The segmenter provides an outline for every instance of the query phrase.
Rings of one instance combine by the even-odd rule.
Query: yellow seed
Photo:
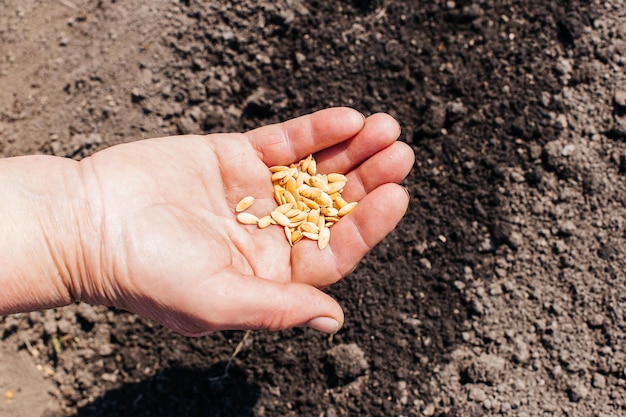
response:
[[[320,189],[306,186],[299,190],[301,196],[308,198],[313,199],[317,198],[321,196],[323,191]]]
[[[352,202],[347,204],[340,209],[338,213],[339,216],[342,217],[346,215],[352,211],[357,205],[359,203],[355,202]]]
[[[300,227],[303,232],[318,233],[319,233],[320,229],[319,228],[315,223],[309,222],[304,222]]]
[[[311,176],[316,175],[317,171],[316,162],[314,159],[311,159],[309,164],[306,170]]]
[[[270,214],[272,218],[276,221],[276,223],[282,226],[288,226],[290,222],[288,218],[282,213],[277,211],[272,211]]]
[[[343,190],[340,190],[340,191],[332,193],[328,193],[329,196],[335,203],[336,199],[341,197],[341,192],[343,192]]]
[[[297,198],[290,192],[286,190],[283,190],[282,194],[286,203],[291,203],[292,205],[292,207],[297,207]]]
[[[270,215],[266,215],[259,219],[258,224],[257,224],[259,228],[263,228],[268,227],[271,223],[272,219]]]
[[[333,205],[333,200],[326,193],[322,192],[322,193],[319,197],[315,198],[314,199],[314,200],[319,206],[324,207],[332,207]]]
[[[273,173],[271,178],[273,182],[276,182],[281,180],[289,176],[290,175],[290,171],[288,170],[281,170],[283,171],[278,171],[274,173]]]
[[[325,227],[320,230],[318,238],[318,246],[320,250],[324,249],[328,244],[330,240],[330,229],[326,227]]]
[[[316,224],[319,218],[320,214],[320,209],[314,209],[316,210],[311,210],[308,212],[306,220],[309,222]]]
[[[302,187],[308,180],[309,174],[305,172],[301,172],[296,179],[296,184],[298,189]]]
[[[298,206],[297,208],[303,211],[306,211],[311,210],[305,203],[304,201],[300,200],[297,202]]]
[[[318,240],[319,236],[317,233],[306,232],[302,232],[302,235],[307,238],[313,240]]]
[[[284,229],[285,235],[287,239],[291,246],[292,245],[293,245],[292,237],[292,233],[291,229],[287,226],[285,226]]]
[[[321,178],[318,176],[311,176],[309,180],[308,184],[312,187],[319,189],[326,192],[329,188],[328,184]]]
[[[320,230],[324,228],[325,227],[325,223],[326,221],[325,216],[320,215],[316,224]]]
[[[320,209],[320,213],[325,216],[328,217],[333,217],[338,216],[338,209],[337,209],[333,207],[323,207]]]
[[[327,179],[329,183],[337,182],[340,181],[345,183],[346,181],[347,183],[347,178],[345,175],[337,173],[329,173],[331,174],[327,174]]]
[[[289,223],[289,227],[293,229],[297,229],[304,221],[305,220],[301,220],[297,221],[292,221]]]
[[[296,178],[292,177],[290,178],[289,178],[285,185],[285,189],[292,194],[295,194],[297,191],[297,182]]]
[[[288,212],[283,213],[289,218],[293,218],[294,216],[298,215],[303,212],[302,211],[295,208],[292,208],[287,211]]]
[[[302,197],[302,200],[306,206],[310,209],[318,209],[320,208],[319,204],[312,200],[305,197]]]
[[[347,205],[349,203],[341,197],[339,196],[333,200],[334,202],[334,206],[339,209],[340,209]]]
[[[282,192],[281,194],[282,188],[278,185],[274,185],[274,197],[275,201],[279,204],[282,204],[281,201]]]
[[[297,230],[294,230],[291,234],[291,240],[292,244],[294,244],[301,240],[303,236],[301,232]]]
[[[341,192],[346,184],[346,182],[342,181],[336,181],[338,182],[333,182],[328,184],[326,192],[330,194]]]
[[[307,157],[300,162],[301,168],[303,172],[305,172],[307,171],[311,161],[313,157],[312,158],[312,154],[309,154]]]
[[[289,171],[290,167],[279,165],[275,166],[273,166],[269,168],[270,172],[275,173],[281,171]]]
[[[297,210],[297,214],[290,216],[287,213],[287,217],[290,219],[291,222],[301,222],[306,220],[307,216],[308,213],[303,211]]]
[[[254,225],[258,224],[259,220],[256,216],[250,213],[242,212],[237,215],[237,219],[240,223],[250,225]]]
[[[247,196],[240,200],[239,202],[236,206],[236,212],[241,212],[249,208],[254,202],[254,197],[252,196]]]
[[[284,204],[283,204],[274,209],[274,211],[281,212],[279,213],[285,214],[290,210],[292,209],[292,204],[290,203],[286,203]]]

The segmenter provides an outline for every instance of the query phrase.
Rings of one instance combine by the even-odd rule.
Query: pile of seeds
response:
[[[323,174],[317,174],[316,160],[310,155],[296,164],[288,166],[273,166],[269,168],[272,174],[271,178],[274,186],[274,198],[278,206],[269,214],[260,218],[250,213],[244,212],[254,203],[254,197],[250,196],[245,197],[236,205],[237,219],[242,224],[256,225],[260,228],[265,228],[273,224],[283,226],[288,242],[292,245],[304,238],[318,241],[318,246],[321,250],[328,245],[330,238],[330,227],[351,211],[356,206],[358,202],[347,202],[341,196],[348,177],[339,173]]]

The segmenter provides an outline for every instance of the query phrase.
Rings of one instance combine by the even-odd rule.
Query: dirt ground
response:
[[[417,162],[405,184],[412,195],[410,210],[398,229],[366,257],[356,271],[329,291],[346,309],[346,326],[331,339],[308,329],[251,333],[226,371],[229,358],[242,339],[243,332],[225,332],[201,338],[185,338],[126,312],[79,304],[60,309],[0,318],[0,415],[44,417],[129,416],[626,416],[626,4],[623,0],[497,1],[474,0],[230,1],[0,0],[0,154],[6,157],[40,152],[79,159],[114,144],[169,134],[244,130],[334,105],[352,106],[368,114],[383,111],[394,115],[404,127],[401,139],[414,148]]]

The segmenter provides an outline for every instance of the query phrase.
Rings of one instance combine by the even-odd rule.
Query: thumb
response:
[[[228,271],[218,285],[214,281],[211,288],[207,288],[211,295],[207,297],[205,291],[195,291],[202,309],[196,310],[201,316],[197,318],[205,323],[200,327],[208,330],[192,336],[198,336],[212,331],[253,329],[282,330],[294,327],[307,326],[326,333],[335,334],[343,324],[344,318],[342,309],[332,297],[310,285],[298,283],[279,283],[254,276],[246,276]],[[207,304],[207,298],[213,302]]]

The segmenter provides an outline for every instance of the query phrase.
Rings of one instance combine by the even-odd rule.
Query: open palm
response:
[[[153,319],[187,335],[197,335],[223,329],[283,329],[307,324],[322,331],[333,332],[343,323],[342,310],[335,301],[320,290],[347,275],[367,252],[396,226],[407,208],[408,196],[397,183],[405,177],[413,164],[413,153],[407,145],[396,141],[399,134],[398,124],[385,114],[374,115],[364,121],[359,112],[344,108],[334,108],[244,133],[172,137],[140,141],[109,148],[81,161],[81,173],[89,192],[90,223],[101,237],[95,241],[85,241],[83,251],[92,259],[86,279],[80,285],[81,299],[116,306]],[[343,195],[349,200],[360,200],[358,207],[333,227],[329,246],[320,251],[313,241],[302,241],[290,247],[280,227],[258,228],[237,223],[233,208],[242,197],[252,195],[257,199],[249,212],[264,216],[275,207],[268,166],[298,161],[310,153],[315,153],[319,172],[343,172],[350,178]]]

